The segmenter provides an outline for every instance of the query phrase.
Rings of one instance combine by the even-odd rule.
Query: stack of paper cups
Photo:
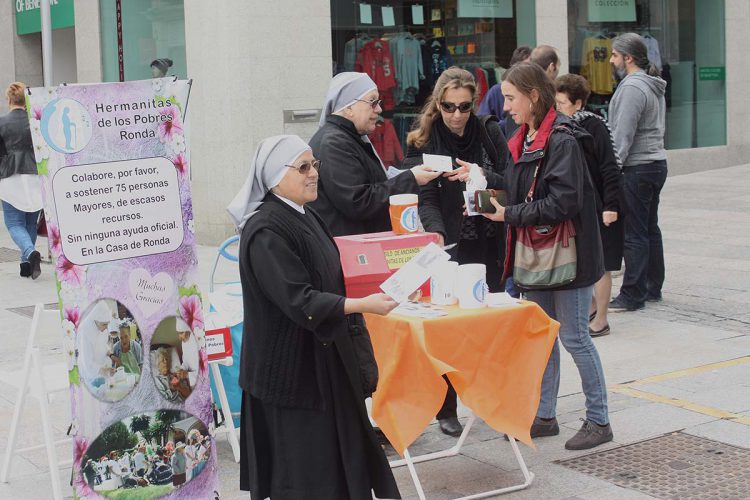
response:
[[[431,303],[439,305],[451,305],[456,303],[456,299],[454,294],[454,290],[457,272],[459,266],[457,262],[450,261],[443,264],[432,274],[430,282],[430,287]]]
[[[466,309],[472,309],[485,307],[485,298],[487,293],[486,274],[486,266],[483,264],[466,264],[460,265],[457,269],[456,282],[454,292],[460,307]]]

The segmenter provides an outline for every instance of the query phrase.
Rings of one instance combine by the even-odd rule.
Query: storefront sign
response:
[[[457,14],[459,18],[513,18],[513,0],[458,0],[458,10]]]
[[[699,67],[699,80],[704,81],[725,81],[725,67]]]
[[[41,31],[40,0],[14,0],[16,16],[16,31],[18,35],[37,33]],[[51,25],[53,29],[66,28],[74,26],[74,0],[48,0],[50,4]]]
[[[588,0],[588,18],[589,22],[632,22],[636,21],[636,0]]]
[[[74,440],[73,484],[76,498],[89,499],[105,497],[122,499],[161,498],[213,498],[217,488],[216,457],[209,430],[213,421],[207,363],[205,325],[200,292],[189,173],[189,156],[184,120],[191,86],[188,81],[165,78],[152,80],[28,89],[27,108],[44,202],[51,254],[55,265],[65,350],[68,361]],[[146,480],[132,473],[131,461],[152,464]],[[105,465],[113,474],[95,481],[96,470]]]

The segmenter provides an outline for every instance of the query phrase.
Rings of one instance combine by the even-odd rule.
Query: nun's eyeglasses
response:
[[[366,100],[358,99],[355,100],[357,101],[366,103],[370,105],[372,109],[376,109],[378,106],[382,106],[383,99],[378,99],[370,101]]]
[[[284,165],[290,168],[297,170],[301,174],[306,175],[310,172],[311,168],[318,171],[320,166],[320,160],[315,160],[311,162],[304,162],[300,165]]]

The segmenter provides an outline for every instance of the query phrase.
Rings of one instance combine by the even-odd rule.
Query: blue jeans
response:
[[[589,310],[594,286],[589,287],[557,291],[531,291],[526,293],[526,298],[536,303],[551,317],[560,323],[559,337],[564,347],[571,355],[578,369],[586,402],[586,419],[602,426],[609,423],[606,385],[601,360],[588,332]],[[544,418],[552,418],[556,416],[556,406],[560,380],[560,355],[559,344],[556,340],[542,380],[541,395],[537,416]]]
[[[40,211],[30,212],[24,212],[17,209],[9,203],[2,201],[3,213],[4,221],[12,239],[21,251],[21,262],[28,262],[29,255],[35,250],[35,244],[37,236],[37,222],[39,217]]]
[[[520,292],[515,286],[512,275],[506,279],[505,285],[505,289],[506,293],[515,298],[520,298]]]
[[[658,209],[661,190],[667,178],[667,165],[665,160],[624,168],[624,193],[628,211],[624,221],[625,228],[624,251],[625,269],[620,294],[621,300],[630,306],[641,307],[647,299],[661,299],[661,291],[665,275],[665,270],[662,237],[658,222]]]

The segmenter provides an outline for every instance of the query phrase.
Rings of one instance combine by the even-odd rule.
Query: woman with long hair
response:
[[[602,254],[594,189],[576,136],[581,131],[568,117],[555,111],[555,89],[552,81],[537,64],[523,63],[510,68],[504,75],[502,84],[506,112],[521,127],[508,143],[513,162],[509,162],[503,176],[495,176],[488,180],[491,187],[505,187],[509,203],[504,207],[492,198],[496,213],[484,215],[489,219],[506,222],[511,228],[510,233],[515,241],[521,228],[532,226],[541,231],[571,221],[575,240],[575,277],[565,284],[553,284],[537,287],[524,287],[516,275],[515,283],[525,294],[526,298],[540,305],[549,316],[560,322],[559,337],[567,351],[571,354],[579,372],[586,401],[586,418],[580,431],[564,444],[567,449],[588,449],[612,440],[613,435],[608,416],[607,393],[601,360],[588,332],[588,311],[594,285],[603,275]],[[542,382],[540,404],[531,429],[532,438],[559,434],[556,409],[560,378],[560,346],[555,342]],[[506,273],[512,268],[517,257],[513,251],[506,260]]]
[[[475,80],[471,73],[458,67],[451,67],[444,71],[437,80],[431,96],[427,99],[414,129],[408,134],[405,167],[414,167],[422,163],[422,155],[426,153],[451,157],[460,167],[429,182],[420,188],[419,203],[420,219],[426,231],[438,233],[441,245],[458,244],[450,252],[453,259],[460,264],[480,263],[486,265],[488,286],[491,292],[502,291],[501,269],[504,252],[504,225],[475,216],[463,216],[464,193],[471,166],[476,165],[485,170],[499,173],[504,168],[508,154],[507,145],[495,116],[478,117],[474,111],[477,94]],[[451,435],[459,435],[462,429],[456,417],[456,393],[446,378],[449,387],[445,402],[437,416],[442,432]]]

